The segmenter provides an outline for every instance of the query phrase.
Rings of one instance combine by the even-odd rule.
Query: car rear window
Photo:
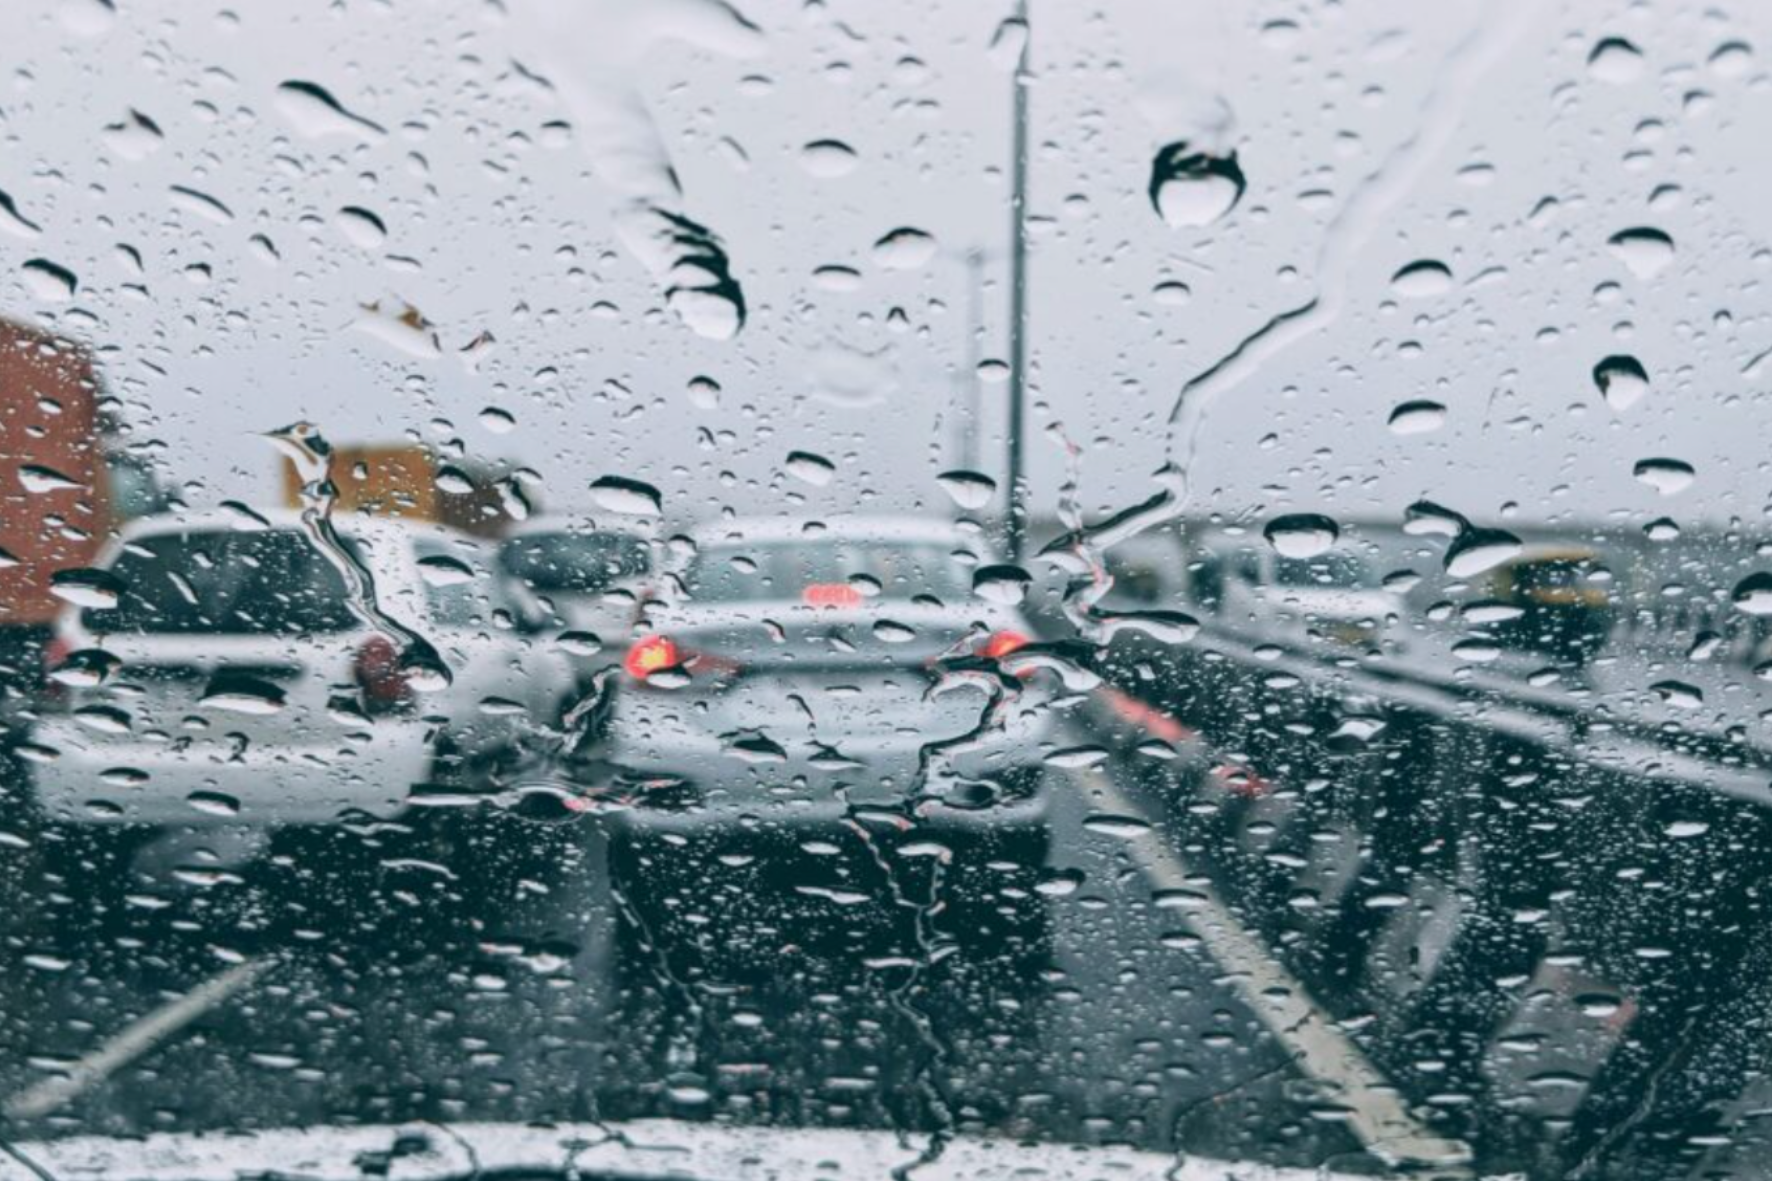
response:
[[[343,577],[315,551],[306,536],[291,530],[256,532],[199,532],[159,534],[134,540],[122,552],[110,570],[124,585],[115,607],[87,609],[82,617],[86,628],[97,633],[217,633],[235,635],[287,635],[340,631],[354,624]]]
[[[718,547],[704,551],[687,571],[686,586],[691,599],[706,602],[785,601],[844,594],[835,588],[853,588],[858,596],[875,593],[884,598],[907,599],[926,594],[943,599],[958,598],[970,592],[966,571],[950,546],[934,542],[877,541],[816,543],[790,542]]]
[[[594,592],[605,590],[620,580],[645,574],[650,568],[646,544],[642,539],[622,534],[561,532],[526,536],[508,541],[501,555],[506,571],[539,592]]]

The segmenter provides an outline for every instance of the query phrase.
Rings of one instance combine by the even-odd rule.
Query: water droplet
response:
[[[1673,261],[1675,250],[1673,239],[1665,232],[1652,227],[1632,227],[1614,234],[1607,243],[1612,253],[1639,279],[1653,279]]]
[[[1737,609],[1747,614],[1758,617],[1772,616],[1772,572],[1756,572],[1737,582],[1730,598]]]
[[[275,104],[278,111],[300,135],[310,138],[344,135],[367,142],[378,141],[386,136],[386,130],[378,124],[348,110],[326,89],[312,82],[292,80],[281,83],[276,92]]]
[[[1613,355],[1603,359],[1593,368],[1593,380],[1607,405],[1616,412],[1623,412],[1640,400],[1649,391],[1648,373],[1637,359],[1628,355]]]
[[[718,409],[720,403],[721,385],[712,378],[705,376],[698,376],[691,379],[686,387],[691,405],[700,410],[711,411]]]
[[[482,427],[490,433],[497,435],[507,434],[516,427],[516,419],[512,413],[500,407],[488,406],[479,411],[478,420]]]
[[[812,453],[801,451],[792,451],[788,456],[784,466],[789,474],[810,485],[820,487],[828,485],[836,473],[835,465],[831,461]]]
[[[121,660],[111,653],[100,648],[88,648],[72,652],[49,672],[48,678],[57,683],[77,688],[91,688],[105,683],[122,664]]]
[[[1171,280],[1159,283],[1153,289],[1153,298],[1160,306],[1179,307],[1187,304],[1191,297],[1191,289],[1186,283]]]
[[[1123,840],[1135,839],[1150,831],[1150,823],[1140,818],[1131,816],[1101,813],[1096,813],[1085,818],[1081,825],[1088,831]]]
[[[24,464],[17,470],[18,483],[30,494],[44,494],[77,489],[84,487],[82,483],[51,468],[35,464]]]
[[[800,163],[807,173],[821,179],[839,178],[853,173],[859,165],[859,158],[854,149],[847,144],[833,139],[811,141],[803,146],[800,153]]]
[[[238,815],[242,808],[241,800],[221,792],[198,790],[187,795],[186,802],[195,810],[211,815],[223,817],[232,817]]]
[[[787,757],[786,749],[765,734],[753,732],[729,736],[725,740],[723,748],[728,754],[747,762],[757,763],[768,762],[784,762]]]
[[[1234,209],[1246,189],[1246,180],[1234,150],[1225,155],[1215,155],[1196,149],[1186,140],[1165,145],[1154,157],[1148,193],[1153,207],[1166,224],[1173,228],[1203,227],[1218,221]]]
[[[1445,571],[1455,578],[1467,579],[1490,570],[1519,555],[1523,549],[1523,544],[1517,536],[1503,530],[1466,526],[1448,547],[1445,557]]]
[[[1411,262],[1397,271],[1391,279],[1391,289],[1398,297],[1411,299],[1428,298],[1445,294],[1452,288],[1453,278],[1450,268],[1444,263],[1437,260],[1425,259]]]
[[[978,567],[973,573],[973,590],[976,595],[989,601],[1007,605],[1016,605],[1024,600],[1032,582],[1031,576],[1025,569],[1014,565],[1001,564]]]
[[[1473,663],[1486,663],[1498,659],[1502,653],[1502,647],[1493,640],[1488,638],[1479,637],[1463,639],[1454,644],[1452,648],[1452,654],[1462,660]]]
[[[952,470],[937,475],[937,482],[958,507],[969,510],[976,510],[988,504],[997,490],[997,483],[989,477],[977,472],[962,470]]]
[[[981,382],[993,385],[1007,381],[1010,375],[1010,367],[1006,362],[996,359],[986,359],[979,362],[975,369],[976,374]]]
[[[934,258],[937,251],[937,240],[927,232],[913,228],[906,227],[892,231],[878,240],[873,246],[873,256],[878,266],[890,270],[913,270],[925,266]]]
[[[662,512],[662,495],[656,488],[643,482],[615,476],[606,476],[593,481],[590,486],[592,496],[600,506],[611,511],[631,515],[656,515]]]
[[[850,293],[861,289],[862,279],[860,272],[851,267],[835,264],[819,266],[812,273],[813,282],[822,290],[838,293]]]
[[[1695,469],[1686,462],[1669,458],[1648,458],[1639,461],[1634,465],[1633,474],[1638,480],[1652,487],[1662,496],[1671,496],[1682,492],[1692,484],[1695,478]]]
[[[1264,529],[1264,537],[1277,553],[1289,558],[1310,558],[1328,551],[1338,540],[1339,528],[1336,522],[1327,516],[1306,513],[1282,515],[1271,520]]]
[[[1750,66],[1753,55],[1752,47],[1746,41],[1732,40],[1718,46],[1709,57],[1708,64],[1719,76],[1732,78],[1744,74]]]
[[[459,467],[446,464],[440,466],[436,471],[433,482],[438,490],[446,494],[464,496],[473,494],[476,490],[473,480],[469,474]]]
[[[1439,430],[1444,424],[1448,414],[1446,406],[1436,401],[1422,399],[1408,401],[1398,404],[1392,411],[1388,420],[1389,429],[1395,434],[1402,436],[1430,433]]]
[[[583,657],[593,656],[603,649],[601,638],[589,631],[571,630],[562,632],[557,638],[557,645],[563,651],[571,655]]]
[[[1001,21],[995,29],[987,51],[987,60],[994,66],[1004,71],[1015,70],[1021,61],[1028,38],[1028,23],[1023,19],[1011,16]]]
[[[91,568],[79,568],[58,571],[51,576],[50,593],[78,607],[104,609],[116,607],[126,586],[121,580],[107,571]]]
[[[1658,542],[1668,542],[1678,539],[1681,534],[1680,528],[1676,522],[1670,518],[1663,517],[1650,522],[1643,527],[1643,531],[1650,540]]]
[[[101,138],[108,149],[127,161],[138,162],[151,155],[161,147],[164,141],[164,133],[154,120],[137,110],[130,109],[121,121],[104,126]]]
[[[907,625],[891,620],[880,620],[875,622],[871,630],[874,637],[886,643],[903,643],[914,639],[916,634],[915,629]]]
[[[421,577],[428,586],[439,587],[458,585],[472,581],[475,577],[474,569],[468,562],[449,555],[431,555],[419,559],[417,564]]]
[[[377,250],[383,245],[387,237],[387,226],[375,213],[357,206],[348,206],[338,209],[332,221],[336,229],[352,244],[364,250]]]
[[[251,715],[267,716],[281,711],[286,706],[286,694],[280,687],[262,679],[224,669],[213,676],[199,700],[200,705],[209,708]]]
[[[1694,709],[1702,706],[1704,698],[1703,692],[1695,686],[1675,680],[1665,680],[1653,683],[1649,687],[1663,702],[1675,708]]]
[[[1688,839],[1705,834],[1711,827],[1709,823],[1700,821],[1673,821],[1664,828],[1665,835],[1673,839]]]
[[[229,207],[214,195],[184,185],[172,185],[169,189],[174,205],[216,224],[230,224],[234,219],[234,215]]]
[[[1625,84],[1642,76],[1645,64],[1641,51],[1631,41],[1617,37],[1606,37],[1597,42],[1590,52],[1587,62],[1589,74],[1597,80],[1613,84]]]
[[[33,298],[46,302],[63,302],[72,299],[77,289],[77,279],[72,271],[47,259],[35,258],[26,261],[21,267],[27,290]]]

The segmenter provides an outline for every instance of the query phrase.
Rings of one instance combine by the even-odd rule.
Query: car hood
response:
[[[383,1164],[389,1181],[438,1181],[519,1174],[544,1176],[574,1168],[578,1177],[647,1180],[669,1177],[691,1181],[885,1179],[920,1157],[929,1138],[876,1131],[734,1128],[651,1119],[621,1124],[476,1124],[306,1128],[235,1134],[157,1134],[137,1139],[85,1137],[12,1146],[39,1171],[0,1151],[0,1181],[38,1181],[43,1173],[62,1180],[102,1177],[109,1181],[230,1181],[266,1169],[311,1181],[356,1181]],[[1353,1175],[1170,1156],[1120,1148],[1020,1143],[961,1136],[948,1143],[939,1158],[914,1170],[920,1181],[1038,1177],[1050,1181],[1083,1181],[1108,1176],[1124,1181],[1330,1181]]]

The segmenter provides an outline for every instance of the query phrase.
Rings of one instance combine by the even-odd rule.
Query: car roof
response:
[[[905,541],[976,545],[984,540],[982,529],[966,528],[956,521],[906,516],[867,515],[863,516],[834,516],[816,519],[777,517],[740,518],[727,522],[705,523],[694,530],[695,541],[704,549],[751,543],[782,542]]]
[[[507,531],[500,542],[506,544],[537,536],[565,535],[588,538],[609,536],[627,538],[642,542],[649,541],[649,533],[627,526],[598,524],[583,520],[555,516],[530,519]]]
[[[148,537],[197,533],[250,533],[265,529],[240,512],[216,509],[150,515],[126,522],[117,533],[121,541],[128,542]],[[459,530],[427,521],[413,521],[346,512],[334,517],[334,524],[347,536],[400,536],[441,542],[482,544],[482,540]],[[302,516],[299,510],[252,508],[272,530],[293,530],[303,528]]]

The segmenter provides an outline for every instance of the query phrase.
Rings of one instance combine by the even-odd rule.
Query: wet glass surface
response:
[[[846,0],[359,0],[315,5],[43,0],[8,22],[0,174],[0,1177],[1293,1177],[1758,1178],[1766,1173],[1772,1005],[1772,545],[1765,479],[1768,223],[1757,164],[1772,116],[1761,9],[1675,2],[866,5]]]

